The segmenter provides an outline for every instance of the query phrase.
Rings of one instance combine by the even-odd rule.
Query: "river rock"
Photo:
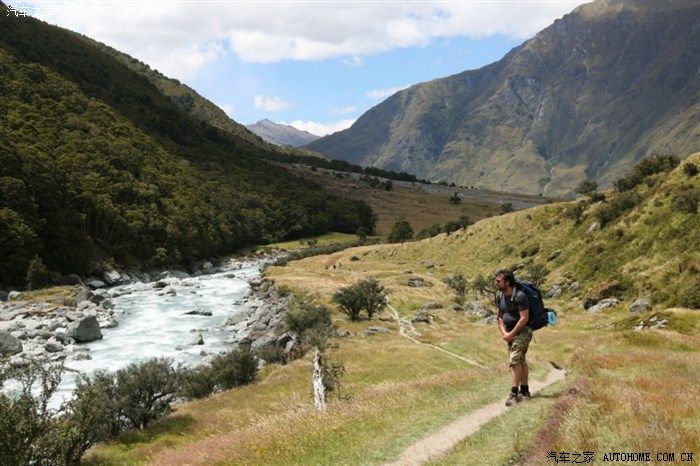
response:
[[[0,290],[0,302],[3,302],[8,300],[8,293],[4,291]]]
[[[47,352],[52,353],[60,352],[64,350],[64,348],[61,342],[56,339],[56,338],[53,337],[48,340],[44,346],[44,348]]]
[[[197,334],[192,335],[192,336],[188,342],[188,345],[193,346],[200,345],[204,345],[203,335],[199,332],[195,333]]]
[[[114,308],[114,305],[112,300],[110,299],[106,299],[101,302],[99,307],[105,310],[110,310]]]
[[[19,340],[25,340],[27,339],[27,335],[26,331],[22,330],[15,330],[9,333],[11,334],[11,335]]]
[[[615,306],[619,304],[619,300],[615,298],[608,298],[600,301],[596,304],[588,308],[587,311],[591,313],[598,313]]]
[[[464,304],[464,308],[467,313],[477,316],[482,317],[486,317],[492,314],[484,305],[484,304],[479,301],[471,301]]]
[[[81,343],[95,341],[103,338],[99,323],[96,317],[91,315],[92,316],[87,316],[69,324],[67,331],[68,335],[77,342]]]
[[[189,311],[184,313],[184,315],[189,315],[208,316],[212,316],[212,311],[208,310],[200,309],[194,309],[196,310]]]
[[[82,352],[78,352],[80,353],[76,353],[73,357],[73,359],[77,361],[82,360],[91,360],[92,358],[92,356],[90,354]]]
[[[106,285],[103,281],[93,277],[86,282],[87,286],[93,289],[97,289],[104,288]]]
[[[94,303],[92,304],[98,305],[103,301],[106,299],[103,293],[93,293],[93,295],[89,298],[89,302]]]
[[[8,297],[7,299],[11,301],[14,300],[15,300],[21,296],[21,292],[15,291],[11,291],[8,293]]]
[[[16,354],[22,352],[23,348],[22,343],[16,338],[9,333],[4,331],[0,333],[0,354],[3,355],[8,356]]]
[[[103,281],[107,284],[111,286],[119,283],[122,281],[122,277],[120,273],[118,271],[114,270],[107,270],[109,271],[105,271],[102,275]]]
[[[190,276],[187,272],[179,270],[174,270],[170,271],[166,271],[160,274],[159,280],[163,280],[169,278],[175,278],[179,280],[183,279],[190,278]]]
[[[650,310],[652,308],[647,299],[640,298],[631,303],[629,307],[629,312],[636,313],[645,312]]]

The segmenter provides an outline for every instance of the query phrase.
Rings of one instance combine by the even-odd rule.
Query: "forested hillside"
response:
[[[180,110],[149,81],[75,35],[33,19],[0,16],[0,204],[0,284],[22,286],[30,258],[38,255],[51,271],[86,274],[110,262],[121,265],[154,266],[187,262],[231,252],[244,245],[320,233],[330,230],[354,232],[360,227],[371,230],[375,221],[369,207],[361,202],[340,199],[321,191],[315,184],[299,179],[283,169],[264,162],[261,157],[282,155],[198,121]]]

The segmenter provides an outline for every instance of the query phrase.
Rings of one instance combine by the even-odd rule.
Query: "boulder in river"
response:
[[[20,341],[9,333],[7,332],[0,332],[0,354],[5,355],[13,355],[22,352],[23,347]]]
[[[79,343],[83,343],[98,340],[103,338],[99,323],[95,316],[86,316],[69,324],[67,331],[68,335],[74,340]]]
[[[186,315],[210,316],[212,316],[212,311],[203,309],[197,309],[183,313]]]
[[[191,337],[188,343],[188,345],[194,346],[197,345],[203,345],[204,343],[203,337],[201,333],[198,332]]]
[[[44,348],[47,352],[52,353],[60,352],[64,350],[64,348],[61,342],[56,339],[56,338],[53,337],[48,340],[44,346]]]

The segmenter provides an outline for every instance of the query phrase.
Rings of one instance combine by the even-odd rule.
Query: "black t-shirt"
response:
[[[506,297],[504,293],[500,293],[500,297],[498,304],[499,312],[503,312],[503,317],[504,325],[507,331],[511,331],[520,319],[520,310],[529,309],[529,301],[524,292],[514,289],[515,294],[515,302],[510,297]]]

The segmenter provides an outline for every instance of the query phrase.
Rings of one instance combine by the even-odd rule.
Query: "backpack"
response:
[[[528,324],[533,331],[544,327],[548,325],[555,325],[557,321],[556,311],[545,308],[543,301],[542,295],[537,286],[530,282],[518,279],[516,279],[514,289],[522,292],[527,296],[529,303],[529,320]],[[511,299],[515,300],[515,293],[512,293]],[[500,297],[497,299],[500,301]]]

